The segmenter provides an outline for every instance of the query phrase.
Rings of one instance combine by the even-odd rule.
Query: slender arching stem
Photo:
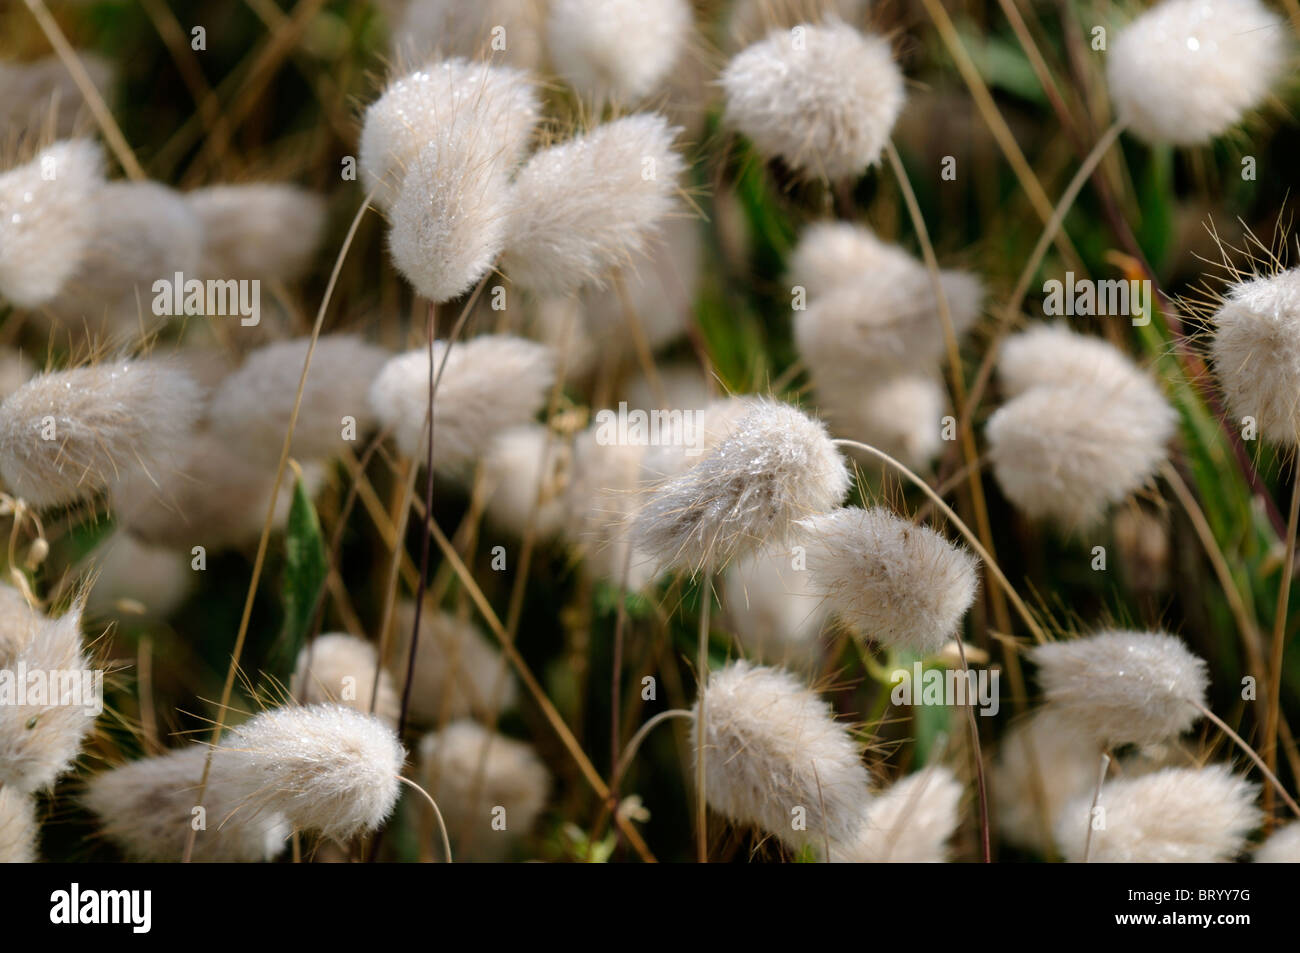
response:
[[[1255,750],[1218,716],[1202,703],[1198,701],[1192,703],[1201,713],[1206,718],[1212,722],[1232,740],[1253,762],[1296,816],[1300,818],[1300,807],[1287,791],[1281,782]]]
[[[880,450],[867,444],[847,439],[835,439],[836,444],[871,454],[897,470],[925,493],[928,498],[938,507],[984,561],[1019,613],[1039,644],[1045,644],[1048,640],[1040,625],[972,530],[928,484],[904,464]]]
[[[974,703],[970,679],[970,670],[967,662],[964,644],[959,632],[954,634],[959,653],[963,674],[967,680],[966,709],[975,760],[978,801],[980,822],[982,859],[984,863],[991,863],[991,850],[987,788],[979,729],[974,712]]]
[[[1087,826],[1083,858],[1083,863],[1089,863],[1093,830],[1093,820],[1099,802],[1111,759],[1109,753],[1103,752],[1100,757],[1098,776],[1087,820]]]
[[[448,864],[453,862],[452,853],[448,835],[442,814],[435,800],[424,788],[415,782],[399,775],[396,780],[409,786],[418,792],[428,801],[434,812],[442,840],[444,855]]]
[[[697,658],[697,705],[698,711],[696,737],[696,796],[697,862],[707,863],[707,817],[705,771],[706,767],[705,742],[706,713],[705,708],[705,694],[708,678],[708,647],[713,574],[710,569],[703,573],[702,581]]]
[[[1300,457],[1292,462],[1295,469],[1284,550],[1284,559],[1273,628],[1269,670],[1270,684],[1264,738],[1264,755],[1270,769],[1275,771],[1277,763],[1278,735],[1281,705],[1282,673],[1290,591],[1293,579],[1297,540],[1297,522],[1300,517]],[[1272,797],[1265,797],[1265,810],[1271,815]]]
[[[647,720],[632,737],[620,755],[614,772],[614,782],[610,789],[616,789],[617,784],[636,755],[641,745],[653,729],[666,720],[681,718],[690,719],[694,716],[691,711],[684,709],[670,709],[659,713]]]

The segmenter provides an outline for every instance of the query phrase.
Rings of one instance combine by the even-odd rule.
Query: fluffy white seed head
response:
[[[851,374],[846,366],[843,372],[817,374],[814,383],[818,405],[834,435],[863,442],[899,459],[908,466],[924,468],[940,453],[943,443],[944,417],[947,412],[946,392],[938,379],[931,373],[906,372],[865,379],[861,367]],[[847,453],[868,457],[850,447]]]
[[[738,660],[711,674],[704,690],[706,764],[705,791],[709,804],[736,824],[756,826],[794,850],[828,837],[832,843],[850,840],[861,823],[861,808],[870,783],[858,746],[848,731],[835,721],[832,708],[791,674]],[[794,830],[795,807],[803,807],[807,830]]]
[[[1049,643],[1031,649],[1031,657],[1039,667],[1039,681],[1049,703],[1072,718],[1102,746],[1129,744],[1154,744],[1173,739],[1187,730],[1200,716],[1197,706],[1204,706],[1208,681],[1205,662],[1190,652],[1179,638],[1160,632],[1108,631],[1086,637]]]
[[[572,448],[566,439],[542,426],[530,423],[508,429],[498,435],[483,462],[481,473],[486,496],[485,515],[491,523],[520,537],[524,536],[530,525],[539,538],[548,538],[558,535],[566,523],[564,492],[571,464]]]
[[[950,769],[940,766],[923,770],[897,781],[887,789],[866,801],[862,825],[851,841],[831,845],[831,859],[837,862],[860,863],[942,863],[948,860],[948,842],[958,826],[962,787]]]
[[[19,651],[29,644],[42,624],[47,621],[44,614],[30,604],[25,596],[15,586],[0,582],[0,666],[11,667]]]
[[[249,355],[242,365],[220,384],[209,403],[208,418],[211,431],[232,444],[253,461],[273,467],[279,461],[311,340],[302,338],[268,344]],[[328,335],[316,341],[293,435],[291,453],[300,460],[328,458],[350,445],[343,436],[349,417],[353,422],[354,438],[362,436],[371,423],[369,390],[389,356],[387,352],[352,335]]]
[[[23,136],[38,135],[52,127],[57,137],[71,136],[85,115],[85,100],[63,60],[55,54],[38,59],[22,62],[0,61],[0,128],[20,141]],[[115,69],[112,62],[86,49],[79,49],[77,56],[95,88],[105,95],[113,81]]]
[[[392,44],[399,58],[406,57],[418,61],[434,52],[449,56],[497,61],[522,69],[534,69],[539,67],[542,53],[543,6],[540,0],[475,0],[467,3],[462,0],[410,0],[394,30]]]
[[[427,607],[421,613],[420,632],[408,714],[415,723],[431,725],[466,716],[495,717],[514,706],[518,693],[514,675],[493,644],[471,623],[452,614]],[[414,602],[400,602],[395,613],[394,649],[390,655],[389,666],[398,682],[405,683],[411,635],[414,623]]]
[[[93,580],[86,598],[86,613],[90,616],[142,616],[152,619],[166,619],[185,600],[194,587],[197,575],[191,567],[191,557],[167,548],[145,543],[128,531],[118,530],[90,553],[79,567],[79,571],[89,583]]]
[[[877,162],[904,103],[903,75],[893,59],[888,41],[878,36],[864,35],[842,22],[831,20],[821,25],[803,24],[789,31],[777,30],[732,58],[720,77],[726,97],[725,121],[750,139],[764,158],[779,158],[803,175],[834,180],[855,177]]]
[[[23,672],[27,673],[28,684],[25,699],[13,698],[0,705],[0,785],[26,793],[45,790],[72,768],[86,737],[91,733],[96,719],[97,691],[102,691],[102,671],[97,677],[82,647],[79,606],[52,620],[36,609],[20,607],[16,599],[8,599],[5,613],[16,613],[10,632],[27,632],[21,644],[3,661],[4,679],[13,687]],[[33,684],[31,673],[44,675]]]
[[[358,160],[366,190],[377,188],[374,203],[385,212],[397,202],[399,190],[420,151],[429,143],[462,143],[461,155],[473,154],[479,162],[506,172],[525,152],[541,111],[531,77],[522,70],[454,58],[429,64],[392,82],[381,96],[366,109],[360,139]]]
[[[218,750],[212,754],[212,767],[203,799],[199,802],[199,788],[209,748],[194,744],[160,756],[145,758],[96,774],[88,780],[82,802],[101,819],[102,833],[120,848],[130,861],[174,863],[182,859],[194,818],[193,808],[202,804],[208,823],[195,836],[192,858],[195,862],[255,863],[272,860],[284,848],[292,829],[283,815],[255,809],[241,786],[232,783],[228,753]]]
[[[1167,457],[1167,444],[1174,433],[1177,415],[1157,386],[1140,372],[1100,382],[1088,380],[1034,387],[1003,405],[990,417],[986,429],[994,474],[1006,497],[1030,518],[1050,518],[1071,529],[1083,529],[1099,521],[1111,505],[1123,501],[1153,476]]]
[[[378,674],[378,693],[373,692],[377,662],[377,651],[372,643],[345,633],[325,633],[303,646],[298,655],[292,682],[293,696],[304,705],[312,705],[325,702],[340,704],[364,712],[373,714],[390,725],[396,725],[400,710],[400,700],[391,675],[382,669]]]
[[[201,222],[203,239],[200,272],[204,278],[223,279],[296,280],[306,271],[320,242],[325,221],[325,204],[321,197],[297,186],[282,184],[261,183],[206,187],[189,193],[184,197]]]
[[[513,282],[538,293],[560,293],[603,279],[608,271],[647,253],[658,226],[674,210],[678,181],[685,167],[682,157],[671,147],[678,130],[657,114],[641,113],[608,122],[570,140],[537,152],[521,168],[511,188],[510,211],[502,268]]]
[[[977,560],[963,548],[957,547],[931,528],[917,525],[878,507],[869,509],[845,508],[804,520],[800,525],[801,539],[807,545],[807,565],[813,591],[824,596],[835,613],[867,639],[930,655],[954,638],[978,588]]]
[[[202,396],[199,386],[186,373],[162,361],[118,361],[36,376],[0,403],[0,474],[11,492],[38,506],[54,506],[90,496],[136,471],[155,472],[166,466],[173,448],[183,439],[198,416]]]
[[[0,864],[35,862],[38,831],[35,799],[29,795],[12,788],[0,787]]]
[[[684,50],[692,27],[692,10],[687,0],[550,0],[545,33],[551,61],[564,80],[581,95],[598,101],[634,102],[656,91]]]
[[[1252,416],[1265,438],[1288,448],[1300,444],[1300,269],[1292,269],[1270,277],[1259,277],[1233,286],[1213,320],[1216,330],[1212,346],[1213,363],[1231,411],[1239,417]]]
[[[1107,75],[1111,98],[1119,116],[1135,134],[1147,142],[1191,146],[1204,144],[1239,123],[1247,112],[1261,106],[1286,69],[1290,52],[1289,31],[1285,23],[1259,0],[1161,0],[1117,33],[1107,58]]]
[[[322,704],[310,706],[289,706],[264,711],[231,731],[223,740],[219,754],[229,765],[232,786],[250,802],[248,809],[284,815],[296,829],[317,832],[328,838],[344,840],[361,831],[376,829],[391,812],[397,800],[405,751],[392,729],[380,719],[337,704]]]
[[[1095,788],[1099,767],[1099,755],[1095,739],[1078,725],[1074,718],[1047,705],[1015,724],[1003,739],[991,771],[991,796],[999,833],[1004,840],[1021,849],[1047,854],[1053,850],[1055,824],[1066,804],[1076,797]]]
[[[202,222],[181,193],[155,182],[120,182],[105,183],[88,199],[94,223],[76,268],[46,308],[56,319],[71,327],[118,328],[125,332],[149,331],[161,318],[153,306],[158,295],[153,283],[164,279],[171,283],[180,272],[186,281],[197,276],[203,248]]]
[[[22,352],[5,348],[0,350],[0,398],[6,397],[20,387],[35,375],[36,369],[32,363]]]
[[[1300,823],[1292,822],[1277,829],[1255,850],[1252,860],[1256,863],[1300,863]]]
[[[789,405],[758,397],[749,401],[749,411],[726,438],[688,469],[653,488],[636,517],[633,530],[636,545],[666,566],[691,570],[721,567],[733,558],[767,544],[782,545],[792,533],[797,520],[835,508],[848,491],[849,479],[844,460],[830,439],[823,424]]]
[[[787,665],[803,671],[814,670],[821,653],[821,638],[828,617],[824,600],[812,591],[808,572],[793,569],[794,558],[791,551],[781,548],[766,550],[738,559],[723,576],[720,594],[721,602],[736,635],[748,656],[764,663]]]
[[[1102,787],[1099,805],[1105,809],[1105,827],[1092,832],[1089,860],[1096,863],[1219,863],[1232,861],[1245,850],[1247,836],[1260,825],[1262,815],[1255,803],[1259,786],[1233,774],[1226,766],[1214,765],[1199,769],[1168,768],[1136,778],[1111,780]],[[1069,802],[1056,823],[1057,846],[1067,861],[1077,863],[1083,861],[1089,828],[1093,795],[1090,791]]]
[[[506,429],[529,422],[545,402],[555,376],[553,351],[542,345],[509,335],[487,335],[452,344],[443,367],[446,341],[434,341],[432,371],[438,382],[433,408],[434,468],[440,472],[455,473],[487,454],[495,437]],[[375,378],[369,393],[370,406],[381,423],[390,429],[401,452],[414,459],[424,461],[430,373],[429,348],[421,347],[389,359]]]
[[[92,197],[103,184],[103,156],[99,145],[89,140],[57,141],[26,163],[0,174],[0,296],[21,307],[37,307],[52,300],[75,274],[95,230],[95,218]]]
[[[1002,344],[997,361],[997,370],[1003,393],[1009,398],[1016,397],[1034,387],[1055,385],[1066,381],[1090,383],[1096,387],[1122,386],[1139,372],[1129,357],[1109,342],[1096,336],[1076,333],[1062,324],[1039,324],[1024,332],[1011,336]]]
[[[459,860],[489,861],[504,859],[513,843],[532,829],[546,802],[551,782],[550,774],[531,745],[495,733],[469,719],[455,721],[440,731],[425,737],[420,745],[420,763],[424,783],[441,810],[453,847],[453,855]],[[505,808],[505,829],[494,824],[494,809]]]

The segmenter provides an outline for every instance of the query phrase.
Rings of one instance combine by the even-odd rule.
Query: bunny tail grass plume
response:
[[[96,227],[91,198],[103,184],[103,156],[99,145],[89,140],[79,139],[55,142],[26,163],[0,173],[0,297],[24,308],[35,308],[52,300],[73,276]]]
[[[564,80],[586,99],[627,103],[634,102],[657,90],[685,48],[692,26],[692,10],[687,0],[549,0],[546,37],[551,61]]]
[[[467,718],[453,722],[440,731],[426,736],[419,745],[421,780],[441,809],[458,859],[486,861],[504,860],[512,844],[532,829],[546,802],[552,778],[532,746],[495,733]],[[504,809],[505,828],[495,821]]]
[[[495,718],[515,705],[518,692],[513,673],[502,674],[507,666],[496,649],[473,624],[454,615],[427,607],[421,614],[419,643],[412,682],[409,716],[415,723],[427,725],[442,724],[446,719],[475,715],[485,718]],[[388,663],[398,681],[405,682],[415,604],[408,600],[397,605],[394,622],[396,641]]]
[[[1208,679],[1205,662],[1190,652],[1179,638],[1160,632],[1106,631],[1094,635],[1036,646],[1029,653],[1039,669],[1039,681],[1049,704],[1070,718],[1105,748],[1125,744],[1154,744],[1170,740],[1185,732],[1200,716],[1197,706],[1204,706]]]
[[[641,113],[608,122],[587,133],[535,153],[520,170],[512,187],[507,239],[501,265],[510,279],[525,289],[540,293],[563,293],[589,282],[600,282],[609,270],[647,253],[659,223],[676,209],[675,194],[686,163],[671,145],[679,131],[657,114]]]
[[[441,473],[455,473],[486,455],[499,432],[530,421],[543,405],[555,378],[554,353],[548,347],[510,335],[487,335],[452,344],[443,367],[448,342],[434,341],[432,369],[438,384],[433,406],[434,444],[434,468]],[[428,347],[420,347],[389,359],[375,378],[369,392],[370,407],[383,425],[391,429],[399,450],[408,457],[423,459],[429,391],[430,363]]]
[[[289,706],[264,711],[229,732],[217,754],[229,765],[232,787],[249,800],[245,810],[283,814],[296,829],[317,832],[326,837],[342,841],[362,831],[376,829],[392,811],[397,799],[405,751],[392,729],[380,719],[340,705],[324,704],[305,707]]]
[[[828,838],[833,843],[852,839],[861,823],[862,804],[870,783],[859,748],[848,731],[835,721],[831,706],[789,673],[739,660],[711,673],[704,691],[705,721],[704,743],[709,754],[705,771],[705,793],[709,804],[736,824],[754,826],[774,836],[793,851]],[[797,829],[794,821],[801,813],[806,819],[806,829]]]
[[[223,381],[213,396],[207,413],[212,433],[240,448],[240,453],[261,465],[273,466],[279,462],[311,339],[301,338],[268,344],[250,354],[243,364]],[[300,460],[332,457],[350,444],[343,434],[349,417],[353,422],[353,439],[360,437],[371,424],[368,390],[389,357],[387,352],[352,335],[321,336],[315,344],[293,436],[291,453]]]
[[[720,601],[747,656],[766,663],[787,665],[801,671],[814,671],[821,654],[821,640],[827,617],[824,601],[810,590],[809,573],[793,569],[793,553],[785,548],[766,550],[742,557],[730,566],[722,578]]]
[[[1249,112],[1262,104],[1285,71],[1290,53],[1289,30],[1284,21],[1257,0],[1163,0],[1120,30],[1107,57],[1107,77],[1111,98],[1121,120],[1143,141],[1188,146],[1201,145],[1231,129]]]
[[[320,242],[325,222],[325,203],[321,197],[296,186],[267,183],[211,186],[188,193],[185,198],[202,223],[203,240],[200,272],[205,278],[223,279],[296,280],[306,271]]]
[[[184,601],[196,585],[196,574],[192,568],[190,555],[143,542],[128,531],[116,530],[109,538],[95,548],[77,568],[90,585],[86,600],[86,615],[91,616],[142,616],[155,620],[167,619]]]
[[[950,769],[944,767],[933,767],[896,781],[892,786],[867,801],[862,824],[852,841],[831,845],[831,859],[836,862],[861,863],[943,863],[948,861],[948,842],[958,827],[962,787]]]
[[[326,633],[303,646],[298,655],[292,682],[294,696],[305,706],[326,702],[341,704],[363,712],[371,712],[373,699],[373,714],[391,726],[396,726],[400,709],[400,701],[392,678],[387,671],[379,671],[377,695],[372,693],[377,665],[377,653],[375,647],[367,641],[345,633]]]
[[[898,373],[863,382],[861,366],[851,373],[846,365],[842,370],[829,373],[814,372],[814,386],[819,407],[834,434],[868,444],[914,468],[926,468],[942,450],[942,420],[946,411],[946,392],[934,373]],[[855,456],[862,453],[849,448],[848,452]]]
[[[31,796],[12,788],[0,786],[0,864],[11,863],[32,863],[36,861],[38,829],[36,814],[36,802]]]
[[[802,24],[789,31],[778,29],[734,57],[720,76],[726,100],[724,121],[750,139],[763,158],[780,158],[807,177],[836,180],[856,177],[878,161],[904,103],[904,79],[892,56],[889,43],[881,37],[862,34],[842,22],[832,19],[821,25]]]
[[[35,367],[29,359],[21,352],[5,348],[0,350],[0,400],[12,393],[33,377],[37,372]]]
[[[632,538],[632,520],[642,501],[646,478],[647,448],[636,443],[603,439],[598,425],[593,425],[575,437],[571,476],[565,491],[564,537],[584,559],[583,567],[589,577],[607,580],[630,590],[639,591],[651,582],[654,576],[653,560],[635,547]]]
[[[498,435],[483,462],[482,473],[487,495],[485,514],[489,522],[520,537],[525,535],[530,524],[540,539],[552,538],[563,530],[566,518],[563,494],[571,464],[572,450],[568,441],[540,425],[529,423],[503,431]]]
[[[0,403],[0,473],[11,492],[37,506],[54,506],[90,496],[137,470],[149,472],[166,465],[167,453],[183,439],[198,416],[202,394],[198,385],[184,372],[163,362],[121,360],[37,376]]]
[[[183,855],[198,801],[200,783],[209,748],[195,744],[159,756],[144,758],[91,776],[81,802],[100,818],[103,834],[133,862],[176,863]],[[219,750],[213,754],[212,767],[202,801],[207,824],[196,833],[192,858],[196,862],[231,862],[248,863],[269,861],[282,851],[293,829],[283,815],[254,809],[248,802],[241,786],[232,783],[228,754]]]
[[[1086,381],[1098,386],[1121,386],[1140,372],[1132,361],[1110,342],[1095,336],[1076,333],[1063,324],[1042,324],[1005,339],[998,356],[997,371],[1003,393],[1009,398],[1017,397],[1034,387],[1056,385],[1066,381]]]
[[[73,767],[83,742],[90,734],[103,704],[103,672],[94,670],[82,647],[80,606],[53,620],[36,609],[20,607],[13,598],[5,600],[7,641],[21,642],[0,661],[0,684],[6,697],[0,704],[0,785],[24,792],[49,790],[57,779]],[[17,695],[19,677],[27,680],[25,696]]]
[[[1270,277],[1258,277],[1231,287],[1213,321],[1216,331],[1212,346],[1213,364],[1233,414],[1254,417],[1264,437],[1284,447],[1295,447],[1300,441],[1300,269],[1291,269]]]
[[[1300,822],[1292,822],[1275,830],[1255,851],[1252,858],[1255,863],[1300,863]],[[0,833],[0,855],[3,855],[3,834]],[[0,823],[0,832],[4,828],[1,821]]]
[[[134,334],[151,328],[162,319],[153,306],[159,294],[153,286],[161,279],[171,283],[178,272],[188,279],[195,276],[201,261],[203,240],[202,223],[181,193],[155,182],[121,181],[102,185],[89,199],[95,223],[75,271],[64,284],[58,296],[46,306],[50,314],[73,330],[86,326]]]
[[[1074,717],[1047,706],[1036,710],[1028,717],[1015,723],[1002,742],[991,771],[991,790],[998,831],[1005,842],[1022,849],[1048,855],[1053,849],[1053,829],[1068,801],[1095,790],[1099,764],[1096,740],[1076,723]]]
[[[538,0],[410,0],[393,31],[392,46],[400,62],[404,57],[416,60],[436,49],[446,55],[499,62],[522,69],[537,69],[542,58],[543,6]]]
[[[1056,837],[1059,850],[1068,862],[1082,862],[1087,849],[1089,861],[1097,863],[1219,863],[1232,861],[1245,850],[1247,837],[1262,822],[1262,814],[1255,803],[1258,786],[1232,774],[1226,766],[1216,765],[1198,769],[1168,768],[1135,778],[1109,781],[1102,787],[1099,804],[1105,811],[1105,827],[1092,830],[1090,847],[1086,847],[1093,792],[1084,793],[1066,806],[1057,822]]]
[[[835,508],[848,491],[849,479],[845,461],[829,438],[824,425],[791,406],[765,398],[748,399],[748,412],[725,439],[688,469],[651,489],[632,526],[636,546],[659,560],[664,567],[690,570],[722,567],[731,559],[767,544],[781,545],[791,536],[797,520]]]
[[[541,112],[531,77],[524,71],[454,58],[427,65],[393,81],[365,112],[359,146],[359,164],[365,189],[376,189],[374,204],[388,212],[397,202],[404,178],[415,167],[418,153],[429,144],[438,144],[446,158],[475,159],[469,165],[485,164],[504,174],[523,156]],[[435,152],[425,161],[426,172],[439,174],[434,165]]]
[[[933,654],[958,634],[960,624],[978,589],[977,559],[962,548],[956,547],[931,528],[918,526],[879,507],[870,509],[845,508],[801,521],[801,539],[806,545],[811,590],[824,596],[835,613],[864,637],[924,655]]]
[[[1153,476],[1166,459],[1178,417],[1157,386],[1139,372],[1107,379],[1070,381],[1057,385],[1032,387],[997,410],[985,425],[993,471],[1005,496],[1030,518],[1050,518],[1073,530],[1096,525],[1110,506],[1127,498]]]

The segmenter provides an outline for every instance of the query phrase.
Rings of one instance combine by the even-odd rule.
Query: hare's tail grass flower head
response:
[[[925,769],[897,781],[888,788],[867,800],[862,824],[852,841],[831,845],[831,860],[837,862],[862,863],[947,863],[949,852],[948,842],[958,827],[963,787],[949,768],[938,766]]]
[[[387,212],[397,203],[402,185],[423,147],[438,142],[447,156],[475,156],[474,166],[482,162],[505,176],[525,154],[541,112],[533,80],[526,71],[457,58],[433,62],[393,81],[379,98],[366,109],[359,144],[359,165],[366,190],[376,189],[375,204]]]
[[[436,725],[446,719],[472,716],[493,720],[514,706],[519,692],[513,673],[502,674],[506,664],[496,649],[473,623],[427,605],[421,613],[419,638],[408,715],[415,724]],[[404,600],[398,604],[394,621],[396,640],[388,662],[397,682],[405,682],[415,607],[414,601]]]
[[[602,281],[610,270],[646,254],[661,222],[677,209],[675,198],[685,162],[672,145],[679,131],[655,113],[639,113],[605,123],[566,142],[538,151],[523,165],[510,189],[510,214],[501,266],[511,280],[527,290],[542,293],[564,293],[587,283]]]
[[[314,832],[341,842],[360,832],[377,829],[396,806],[405,751],[393,730],[379,718],[336,704],[273,708],[230,730],[216,754],[227,764],[232,786],[249,801],[244,809],[284,815],[295,829]]]
[[[791,549],[780,547],[767,549],[738,559],[723,575],[719,596],[726,616],[747,656],[771,664],[783,664],[800,671],[813,671],[820,658],[822,637],[827,615],[824,601],[812,592],[808,573],[793,568],[795,557]]]
[[[36,802],[33,797],[14,788],[0,785],[0,864],[35,862],[37,853],[38,824],[36,814]]]
[[[205,278],[224,279],[296,280],[308,269],[321,239],[326,217],[324,200],[318,195],[293,185],[266,183],[209,186],[186,193],[185,199],[201,221],[203,238],[200,272]]]
[[[54,299],[76,271],[95,228],[92,196],[103,186],[103,156],[99,145],[89,140],[75,139],[52,143],[27,162],[0,173],[0,297],[24,308],[38,307]]]
[[[546,38],[551,61],[564,80],[583,97],[599,102],[633,103],[656,91],[686,48],[692,26],[692,9],[687,0],[551,0],[548,6]]]
[[[425,737],[418,748],[422,781],[441,809],[450,836],[458,846],[457,856],[463,859],[495,860],[505,857],[512,842],[529,833],[545,805],[551,785],[551,775],[531,745],[497,734],[470,719],[460,719]],[[505,829],[495,823],[502,807],[507,821]]]
[[[1252,858],[1255,863],[1300,863],[1300,822],[1293,822],[1276,829],[1255,851]],[[3,835],[0,835],[0,855],[3,854]]]
[[[777,30],[732,58],[720,77],[726,100],[725,121],[746,136],[765,159],[779,158],[806,178],[853,179],[877,163],[904,103],[904,81],[886,38],[862,34],[839,20],[829,20],[821,25],[802,24],[790,30]]]
[[[936,372],[901,372],[863,383],[860,367],[851,373],[847,366],[840,372],[814,372],[814,386],[817,402],[833,434],[875,447],[915,469],[927,468],[943,449],[943,432],[939,423],[945,413],[947,395]],[[847,452],[852,456],[864,456],[850,447]]]
[[[792,406],[766,398],[749,398],[747,412],[724,439],[690,468],[650,489],[632,527],[636,547],[658,560],[663,567],[693,571],[720,569],[731,559],[767,545],[780,545],[790,538],[798,520],[837,507],[849,489],[849,476],[845,462],[821,423]]]
[[[1006,497],[1029,518],[1049,518],[1072,530],[1095,525],[1112,505],[1123,501],[1154,476],[1169,454],[1167,445],[1175,431],[1177,415],[1155,383],[1136,370],[1126,374],[1031,387],[999,408],[989,419],[986,429],[994,476]]]
[[[1067,805],[1056,822],[1057,847],[1068,862],[1088,861],[1100,863],[1220,863],[1233,861],[1246,850],[1248,836],[1261,824],[1262,814],[1256,805],[1258,786],[1232,773],[1226,766],[1214,765],[1202,768],[1168,768],[1138,777],[1108,781],[1101,789],[1099,804],[1105,811],[1105,826],[1092,830],[1090,847],[1088,841],[1093,791],[1081,795]]]
[[[1248,113],[1262,105],[1285,71],[1291,54],[1290,31],[1284,21],[1259,0],[1161,0],[1118,32],[1107,57],[1107,75],[1111,98],[1120,119],[1143,141],[1184,146],[1203,145],[1237,125]]]
[[[566,521],[564,493],[571,466],[572,448],[570,442],[539,424],[528,423],[500,432],[481,464],[486,495],[485,515],[489,523],[523,538],[531,528],[542,539],[553,538],[562,532]]]
[[[807,547],[807,565],[813,591],[825,596],[832,611],[865,638],[925,655],[935,653],[958,634],[960,624],[978,589],[978,563],[975,557],[927,526],[918,526],[879,507],[870,509],[844,508],[801,521],[800,537]]]
[[[147,472],[167,465],[168,454],[187,434],[200,413],[202,391],[190,375],[162,360],[120,360],[36,376],[0,403],[0,474],[12,493],[39,507],[60,505],[89,497],[139,470]]]
[[[1213,319],[1215,330],[1211,351],[1216,374],[1225,393],[1229,409],[1238,417],[1253,417],[1265,437],[1282,447],[1293,448],[1300,444],[1300,269],[1294,268],[1268,277],[1260,276],[1232,285]]]
[[[535,69],[541,66],[544,5],[534,0],[476,0],[472,4],[460,0],[415,0],[405,4],[397,20],[389,19],[393,26],[391,45],[398,62],[418,62],[433,49],[446,55],[499,62],[519,68]],[[497,43],[503,36],[507,42]],[[396,8],[404,5],[388,4]]]
[[[858,746],[847,729],[835,720],[831,706],[794,676],[782,670],[736,661],[712,673],[704,688],[704,746],[709,753],[703,786],[708,804],[736,824],[754,826],[775,837],[793,851],[828,840],[833,844],[850,840],[861,826],[864,800],[869,797],[869,777]],[[692,716],[698,717],[698,702]]]
[[[177,862],[183,856],[198,804],[198,791],[209,749],[202,745],[193,745],[158,756],[140,759],[90,776],[82,801],[100,819],[103,834],[118,847],[129,860],[139,862]],[[283,850],[292,830],[284,815],[251,808],[241,786],[232,783],[225,754],[219,750],[213,753],[212,767],[202,801],[206,822],[195,838],[192,860],[199,862],[229,862],[248,863],[270,861]]]
[[[1130,358],[1108,341],[1099,337],[1076,333],[1063,324],[1039,324],[1026,331],[1009,337],[1001,346],[997,361],[997,371],[1002,393],[1008,398],[1014,398],[1034,387],[1055,385],[1065,381],[1086,381],[1101,387],[1113,385],[1120,386],[1141,372]]]
[[[378,693],[372,693],[378,665],[377,652],[373,644],[346,633],[325,633],[303,646],[298,655],[292,683],[295,698],[303,704],[310,705],[327,702],[342,704],[363,712],[371,712],[389,725],[396,725],[401,707],[392,677],[381,669],[378,674]]]
[[[432,371],[438,383],[433,405],[434,467],[441,473],[453,474],[486,455],[497,435],[509,428],[530,422],[541,408],[555,378],[555,353],[545,345],[508,335],[484,335],[464,342],[434,341]],[[408,457],[422,459],[429,396],[430,360],[428,347],[419,347],[390,359],[375,377],[369,392],[370,407],[383,426],[390,428],[399,449]]]
[[[81,631],[81,610],[79,604],[57,618],[48,618],[36,608],[20,606],[18,599],[8,599],[4,611],[13,621],[5,621],[13,644],[0,661],[12,685],[20,672],[45,674],[49,681],[44,691],[0,704],[0,786],[28,793],[50,789],[56,780],[73,767],[83,743],[93,730],[102,700],[102,672],[96,672],[84,649]]]
[[[256,462],[273,466],[278,462],[292,415],[307,354],[310,348],[312,357],[293,434],[292,454],[301,461],[333,457],[349,445],[343,434],[346,418],[351,418],[356,438],[362,437],[373,421],[368,400],[369,389],[390,355],[381,348],[363,341],[356,335],[319,336],[313,349],[310,337],[270,343],[251,353],[240,367],[224,379],[213,394],[207,413],[210,430]]]
[[[1208,681],[1205,661],[1192,654],[1178,637],[1159,632],[1105,631],[1091,636],[1043,644],[1032,649],[1029,654],[1038,667],[1038,678],[1049,704],[1080,726],[1102,747],[1131,744],[1155,744],[1172,740],[1190,728],[1199,717],[1204,704]]]

